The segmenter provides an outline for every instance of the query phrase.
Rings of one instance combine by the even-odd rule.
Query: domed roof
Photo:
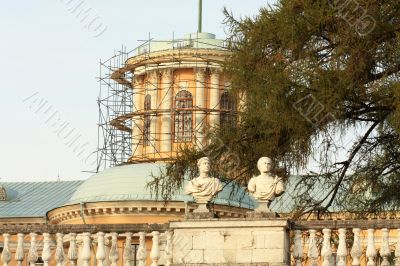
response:
[[[133,164],[113,167],[93,175],[82,184],[71,197],[67,205],[79,203],[93,202],[116,201],[147,200],[157,200],[155,195],[151,195],[149,188],[147,187],[147,183],[152,180],[152,174],[157,175],[163,165],[156,163],[143,163],[139,164]],[[248,208],[254,208],[254,200],[239,186],[230,183],[224,186],[224,188],[213,201],[213,203]],[[170,200],[187,202],[194,201],[192,197],[180,191],[175,195]]]

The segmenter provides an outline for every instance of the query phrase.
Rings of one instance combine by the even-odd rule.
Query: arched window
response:
[[[143,136],[143,145],[145,146],[149,146],[150,144],[150,127],[151,121],[150,123],[151,117],[150,119],[150,114],[146,113],[145,113],[144,117]],[[147,111],[151,109],[151,97],[150,95],[146,95],[145,97],[144,104],[144,111]]]
[[[234,113],[236,109],[236,104],[234,100],[229,94],[226,90],[221,96],[220,101],[220,109],[224,112],[221,112],[220,117],[220,124],[229,123],[233,123],[234,121],[235,115]]]
[[[192,95],[189,91],[183,90],[176,94],[175,99],[175,105],[176,111],[174,119],[174,142],[192,142],[192,129],[193,127],[192,122],[192,110],[184,110],[184,109],[193,107],[193,99]]]

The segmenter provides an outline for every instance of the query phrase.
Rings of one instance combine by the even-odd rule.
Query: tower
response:
[[[125,161],[130,163],[164,161],[168,161],[174,158],[182,147],[194,147],[201,149],[205,144],[205,134],[210,130],[229,120],[233,116],[236,105],[227,94],[230,86],[229,80],[223,74],[223,62],[230,52],[226,49],[225,40],[216,39],[215,34],[199,32],[185,35],[183,39],[156,40],[150,39],[129,53],[120,53],[124,58],[119,59],[120,64],[110,69],[109,79],[117,85],[111,91],[122,99],[119,104],[129,105],[127,101],[131,101],[131,106],[123,108],[113,108],[119,110],[110,116],[109,123],[114,131],[110,133],[114,143],[125,142],[122,146],[126,149],[127,144],[131,148],[129,156],[126,152],[124,156],[115,160],[117,165]],[[111,155],[120,153],[116,148],[122,148],[120,144],[111,149]],[[122,130],[123,138],[117,139]],[[106,96],[108,100],[115,97]],[[126,96],[121,96],[118,91]]]

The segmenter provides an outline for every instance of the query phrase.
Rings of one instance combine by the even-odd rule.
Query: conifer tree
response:
[[[157,193],[166,197],[182,185],[182,176],[196,176],[195,160],[205,155],[213,159],[215,176],[235,181],[244,186],[252,175],[256,174],[256,162],[260,156],[268,156],[274,159],[277,173],[286,176],[292,189],[297,215],[314,211],[321,213],[329,211],[367,211],[396,210],[400,208],[400,85],[400,0],[278,0],[275,6],[262,8],[256,17],[237,20],[225,10],[231,54],[226,63],[225,72],[232,81],[231,97],[235,98],[239,104],[236,122],[222,125],[217,131],[209,131],[208,138],[210,144],[202,151],[191,149],[184,150],[178,158],[164,169],[164,174],[155,178],[150,185]]]

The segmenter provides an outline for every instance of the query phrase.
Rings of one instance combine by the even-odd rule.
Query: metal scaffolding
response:
[[[98,101],[99,112],[98,135],[98,171],[113,166],[127,163],[150,162],[169,159],[174,156],[174,151],[166,153],[160,150],[160,143],[167,138],[174,146],[181,141],[176,137],[179,130],[179,119],[190,119],[184,114],[191,114],[190,143],[197,146],[196,135],[205,123],[209,123],[210,115],[218,116],[219,121],[223,122],[229,117],[234,116],[236,104],[232,104],[226,96],[227,87],[212,82],[211,73],[221,67],[221,53],[216,56],[210,56],[206,53],[201,53],[199,47],[202,43],[202,39],[183,39],[163,41],[155,41],[150,38],[133,50],[127,52],[125,46],[106,61],[100,61],[100,74],[99,81],[100,87]],[[186,88],[181,88],[185,83],[200,84],[206,91],[218,90],[219,99],[214,105],[202,106],[182,104],[175,97],[178,90],[193,90],[197,89],[188,85]],[[168,69],[172,71],[187,68],[195,68],[201,65],[207,78],[199,81],[193,74],[193,79],[189,83],[186,76],[182,81],[180,75],[176,75],[172,72],[171,82],[165,83],[159,73]],[[152,47],[160,44],[169,46],[170,58],[153,56],[161,50],[152,51]],[[169,119],[171,130],[164,132],[154,126],[160,124],[163,119]],[[154,80],[135,77],[138,68],[141,73],[158,73]],[[209,50],[224,53],[228,52],[224,44],[211,46],[208,42]],[[146,106],[143,100],[148,95],[156,96],[157,100]],[[164,95],[174,95],[168,100]],[[168,107],[165,101],[173,101]],[[138,103],[135,97],[139,97],[142,101]],[[140,150],[140,156],[134,156]],[[196,120],[200,116],[202,121]],[[187,53],[188,49],[192,53]],[[135,62],[131,62],[132,57]]]
[[[131,135],[129,131],[125,130],[120,130],[113,125],[113,121],[124,115],[132,112],[132,92],[130,84],[122,84],[116,81],[112,77],[113,73],[125,65],[125,63],[129,56],[129,52],[126,52],[126,48],[122,47],[120,51],[116,52],[112,57],[104,61],[100,61],[99,94],[97,102],[99,110],[98,133],[98,164],[97,171],[126,162],[131,155],[132,151],[131,140]],[[127,127],[130,127],[130,120],[125,121]],[[127,76],[126,78],[131,78]]]

